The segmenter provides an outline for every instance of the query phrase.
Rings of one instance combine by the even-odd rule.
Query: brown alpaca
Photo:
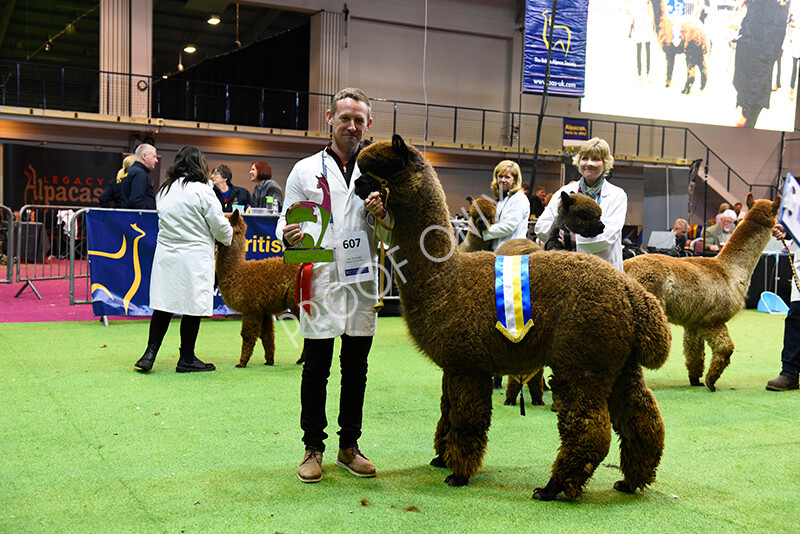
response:
[[[752,274],[764,248],[770,239],[780,201],[779,196],[775,201],[757,200],[716,257],[673,257],[657,254],[648,254],[634,257],[624,261],[624,270],[660,300],[669,321],[684,328],[683,346],[686,366],[691,386],[700,386],[704,368],[704,341],[711,347],[712,356],[704,382],[711,391],[715,391],[715,384],[729,363],[734,346],[726,326],[727,321],[743,308]],[[752,201],[752,194],[748,194],[748,204]]]
[[[298,316],[298,312],[295,303],[295,281],[300,264],[285,264],[282,258],[274,258],[246,261],[245,256],[247,243],[246,234],[246,224],[237,210],[228,216],[235,233],[230,247],[218,246],[216,258],[216,271],[220,293],[228,306],[242,314],[242,324],[241,328],[242,346],[240,360],[236,367],[245,368],[252,355],[256,341],[260,338],[265,352],[266,365],[273,365],[275,349],[273,317],[287,310]]]
[[[663,422],[654,396],[645,383],[641,365],[657,369],[668,358],[671,332],[657,300],[633,280],[600,259],[583,253],[541,252],[529,256],[531,310],[534,327],[516,344],[494,327],[497,321],[495,302],[495,255],[487,252],[458,253],[443,191],[433,168],[414,147],[410,147],[396,134],[391,141],[374,143],[361,152],[358,159],[362,183],[383,181],[388,209],[393,215],[392,245],[399,247],[393,256],[402,266],[406,278],[398,281],[405,321],[416,346],[443,370],[441,412],[434,439],[435,456],[431,464],[453,470],[445,480],[450,486],[465,486],[480,467],[485,453],[492,408],[492,374],[528,374],[548,365],[554,373],[550,385],[559,396],[558,428],[562,442],[547,485],[534,491],[535,499],[550,500],[562,492],[575,499],[608,452],[612,426],[620,437],[622,479],[613,486],[619,491],[632,492],[653,482],[663,449]]]
[[[677,45],[673,44],[673,21],[667,14],[665,8],[665,0],[652,0],[654,19],[658,41],[666,56],[666,87],[670,87],[676,54],[686,54],[687,79],[682,93],[688,95],[695,80],[695,70],[699,65],[701,80],[701,91],[705,88],[707,81],[707,69],[706,60],[709,50],[709,41],[702,23],[698,20],[689,17],[685,17],[676,21],[680,26],[680,41]]]
[[[491,251],[492,247],[492,240],[484,240],[481,233],[495,222],[496,210],[495,204],[490,200],[486,198],[478,198],[471,204],[469,212],[469,226],[465,240],[459,246],[460,252],[473,252],[481,250]]]
[[[574,250],[570,232],[588,238],[594,237],[604,232],[604,225],[601,221],[602,210],[597,202],[586,195],[576,193],[568,194],[562,190],[558,210],[558,215],[554,220],[544,246],[545,250]]]

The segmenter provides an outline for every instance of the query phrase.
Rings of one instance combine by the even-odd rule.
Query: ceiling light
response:
[[[220,23],[221,21],[220,17],[216,15],[212,15],[208,18],[207,23],[213,26],[214,26]]]
[[[191,54],[196,52],[196,50],[195,46],[191,45],[187,45],[183,50],[185,52]]]

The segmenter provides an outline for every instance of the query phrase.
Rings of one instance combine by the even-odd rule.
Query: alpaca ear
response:
[[[565,210],[569,208],[574,202],[572,198],[566,192],[562,191],[561,194],[561,205]]]
[[[752,192],[749,192],[746,199],[746,204],[749,210],[753,207],[755,201]]]
[[[409,158],[409,151],[402,137],[398,134],[394,134],[392,138],[392,146],[395,151],[400,156],[402,160],[407,161]]]
[[[240,217],[239,210],[233,210],[233,211],[230,216],[230,223],[232,226],[239,222]]]
[[[780,208],[782,199],[781,195],[777,195],[772,205],[772,211],[774,216],[777,216],[778,213]]]

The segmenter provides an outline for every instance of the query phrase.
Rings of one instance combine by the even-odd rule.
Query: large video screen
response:
[[[590,0],[589,5],[587,36],[585,97],[581,101],[581,112],[727,126],[740,126],[783,131],[794,131],[797,93],[798,64],[800,60],[800,0],[768,0]]]

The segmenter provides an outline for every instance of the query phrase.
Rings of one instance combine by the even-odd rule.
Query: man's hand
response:
[[[773,236],[778,239],[784,239],[786,236],[786,231],[784,227],[779,223],[773,227],[772,232]]]
[[[305,235],[305,233],[301,231],[298,223],[294,223],[285,226],[283,230],[283,238],[290,244],[288,245],[294,246],[301,242]]]
[[[372,214],[375,219],[382,219],[385,215],[385,211],[379,192],[374,191],[365,199],[364,204],[365,207],[370,214]]]

